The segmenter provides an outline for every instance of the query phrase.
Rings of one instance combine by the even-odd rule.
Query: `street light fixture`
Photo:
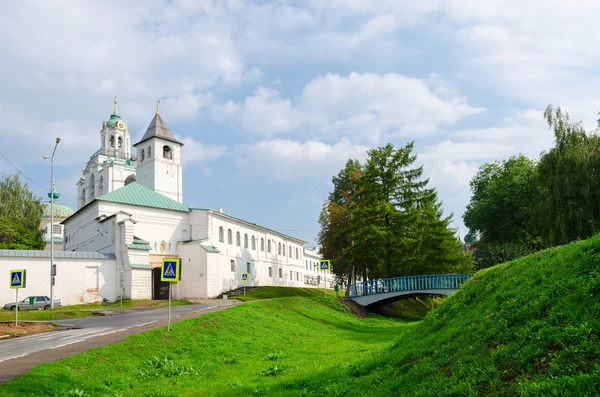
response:
[[[50,159],[51,165],[51,190],[50,194],[51,216],[50,232],[51,248],[51,255],[50,278],[50,302],[51,309],[54,309],[54,301],[53,297],[54,289],[54,278],[55,274],[54,259],[54,239],[53,234],[54,230],[54,213],[53,209],[54,199],[54,189],[55,185],[54,182],[53,163],[54,157],[57,147],[61,140],[61,138],[57,137],[55,142],[55,146],[53,151],[52,156],[44,156],[43,159]]]

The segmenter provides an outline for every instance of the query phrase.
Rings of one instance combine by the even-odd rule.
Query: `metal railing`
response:
[[[470,278],[473,274],[436,274],[432,275],[426,275],[406,276],[371,280],[347,285],[347,296],[351,298],[359,296],[378,294],[382,293],[421,290],[440,289],[457,289]]]

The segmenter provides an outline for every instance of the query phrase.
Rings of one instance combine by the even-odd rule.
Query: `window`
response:
[[[297,276],[296,279],[298,281],[300,281],[301,276],[299,272],[297,272],[296,275]]]
[[[252,250],[256,250],[256,243],[255,238],[253,235],[251,238],[251,248]]]
[[[282,255],[285,256],[286,254],[286,248],[284,243],[282,246]]]
[[[57,225],[55,223],[52,227],[52,234],[55,235],[61,235],[62,233],[61,229],[61,225]]]
[[[39,302],[46,302],[46,301],[45,297],[39,296],[37,298],[36,296],[36,301]]]
[[[308,270],[308,262],[306,259],[305,264],[305,269]]]
[[[290,270],[290,280],[293,280],[293,271]]]
[[[269,277],[272,277],[272,267],[269,267],[268,269],[269,273]]]
[[[236,244],[237,246],[241,246],[241,242],[240,233],[238,232],[236,232]]]
[[[280,267],[279,272],[279,277],[281,280],[282,276],[282,270]]]
[[[115,140],[114,136],[111,136],[109,140],[110,147],[114,147],[115,141]]]
[[[298,248],[295,248],[295,256],[296,254],[295,258],[298,259],[299,255],[299,251]]]
[[[231,229],[228,229],[228,244],[232,244],[232,233]]]
[[[246,248],[247,250],[248,246],[248,236],[246,233],[244,236],[244,248]]]
[[[118,149],[121,149],[122,147],[122,137],[118,137]]]
[[[173,159],[173,154],[172,150],[169,146],[165,145],[164,147],[163,145],[163,158],[171,160]]]
[[[148,146],[147,149],[148,160],[149,159],[151,159],[152,158],[151,147],[152,146]]]
[[[100,176],[98,189],[99,195],[99,196],[102,195],[103,191],[103,176]]]
[[[144,149],[141,149],[140,156],[140,162],[143,162],[145,158],[145,153]]]
[[[262,252],[263,251],[264,253],[264,238],[261,238],[260,247]]]
[[[291,259],[292,255],[292,248],[293,247],[289,246],[289,256]]]
[[[224,241],[224,231],[223,227],[219,227],[219,242],[223,243]]]
[[[281,243],[279,243],[278,246],[278,255],[281,255]]]
[[[268,240],[267,243],[267,247],[268,253],[271,253],[271,240]]]
[[[230,262],[231,272],[235,272],[235,260],[230,260]]]
[[[251,271],[251,263],[249,262],[247,262],[247,273],[249,273],[250,275]]]

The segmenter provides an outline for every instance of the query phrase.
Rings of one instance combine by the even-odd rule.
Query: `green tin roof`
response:
[[[133,238],[133,243],[136,244],[149,244],[149,242],[142,239],[134,235]]]
[[[131,249],[146,250],[151,250],[151,248],[149,245],[145,244],[138,244],[135,243],[131,244],[127,244],[127,247]]]
[[[141,206],[187,212],[192,212],[187,206],[172,199],[155,192],[152,190],[135,182],[129,184],[112,192],[103,195],[97,198],[96,200]]]
[[[130,264],[130,267],[133,269],[143,269],[152,270],[153,268],[151,265],[147,264]]]
[[[213,246],[203,245],[205,244],[201,244],[199,245],[207,251],[207,252],[212,253],[217,253],[221,252],[215,247]]]

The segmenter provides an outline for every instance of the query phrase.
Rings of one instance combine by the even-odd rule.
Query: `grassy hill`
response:
[[[421,322],[407,323],[383,317],[355,318],[334,298],[294,297],[247,303],[226,311],[175,324],[170,335],[164,329],[130,337],[122,343],[101,348],[51,364],[38,367],[26,375],[0,388],[0,395],[169,396],[420,396],[597,396],[600,389],[600,235],[588,240],[543,252],[480,272],[462,289],[450,297]]]
[[[303,288],[285,287],[267,286],[254,290],[245,294],[247,296],[239,295],[232,298],[244,301],[250,301],[288,297],[323,297],[328,296],[335,297],[336,295],[335,291],[328,289],[327,290],[312,288]],[[340,291],[340,296],[344,296],[345,291]]]

